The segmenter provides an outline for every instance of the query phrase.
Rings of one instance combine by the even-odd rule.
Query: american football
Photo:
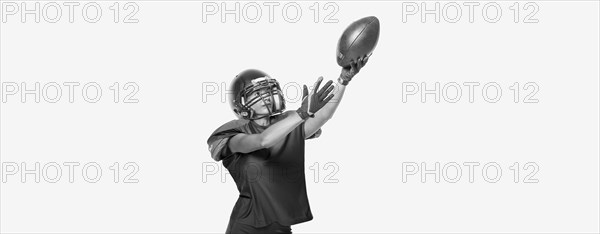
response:
[[[349,66],[351,60],[355,60],[365,55],[370,55],[377,45],[380,31],[380,24],[378,18],[370,16],[358,20],[354,22],[347,27],[338,41],[337,52],[337,62],[340,66],[345,67]]]

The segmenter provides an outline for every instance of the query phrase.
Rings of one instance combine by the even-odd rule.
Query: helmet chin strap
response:
[[[255,120],[262,119],[266,117],[271,117],[267,115],[259,115],[261,116],[257,116],[252,118],[248,118],[248,120]]]

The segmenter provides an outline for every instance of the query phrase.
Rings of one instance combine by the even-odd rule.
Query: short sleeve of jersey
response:
[[[244,124],[239,120],[233,120],[223,125],[213,132],[207,141],[208,147],[212,157],[215,161],[219,161],[229,157],[235,154],[229,149],[228,144],[230,138],[240,133],[244,133],[240,127]]]

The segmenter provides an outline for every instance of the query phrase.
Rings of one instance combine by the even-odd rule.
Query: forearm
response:
[[[260,134],[261,138],[261,146],[264,148],[270,147],[274,145],[280,141],[298,126],[304,121],[295,111],[283,119],[274,124],[270,126],[264,131]]]
[[[333,92],[335,96],[320,110],[316,113],[315,114],[315,118],[324,119],[329,119],[333,116],[339,105],[340,104],[345,92],[346,86],[341,84],[338,82],[336,82],[336,87],[334,88],[334,92]]]

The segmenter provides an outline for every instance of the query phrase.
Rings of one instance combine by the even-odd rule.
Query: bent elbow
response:
[[[258,145],[259,149],[267,148],[271,146],[271,142],[265,137],[264,136],[260,136],[259,138]]]
[[[222,160],[220,157],[212,156],[214,157],[212,157],[215,162],[218,162]]]
[[[261,141],[259,145],[259,149],[269,148],[270,147],[273,145],[271,142],[264,140],[266,141]]]

